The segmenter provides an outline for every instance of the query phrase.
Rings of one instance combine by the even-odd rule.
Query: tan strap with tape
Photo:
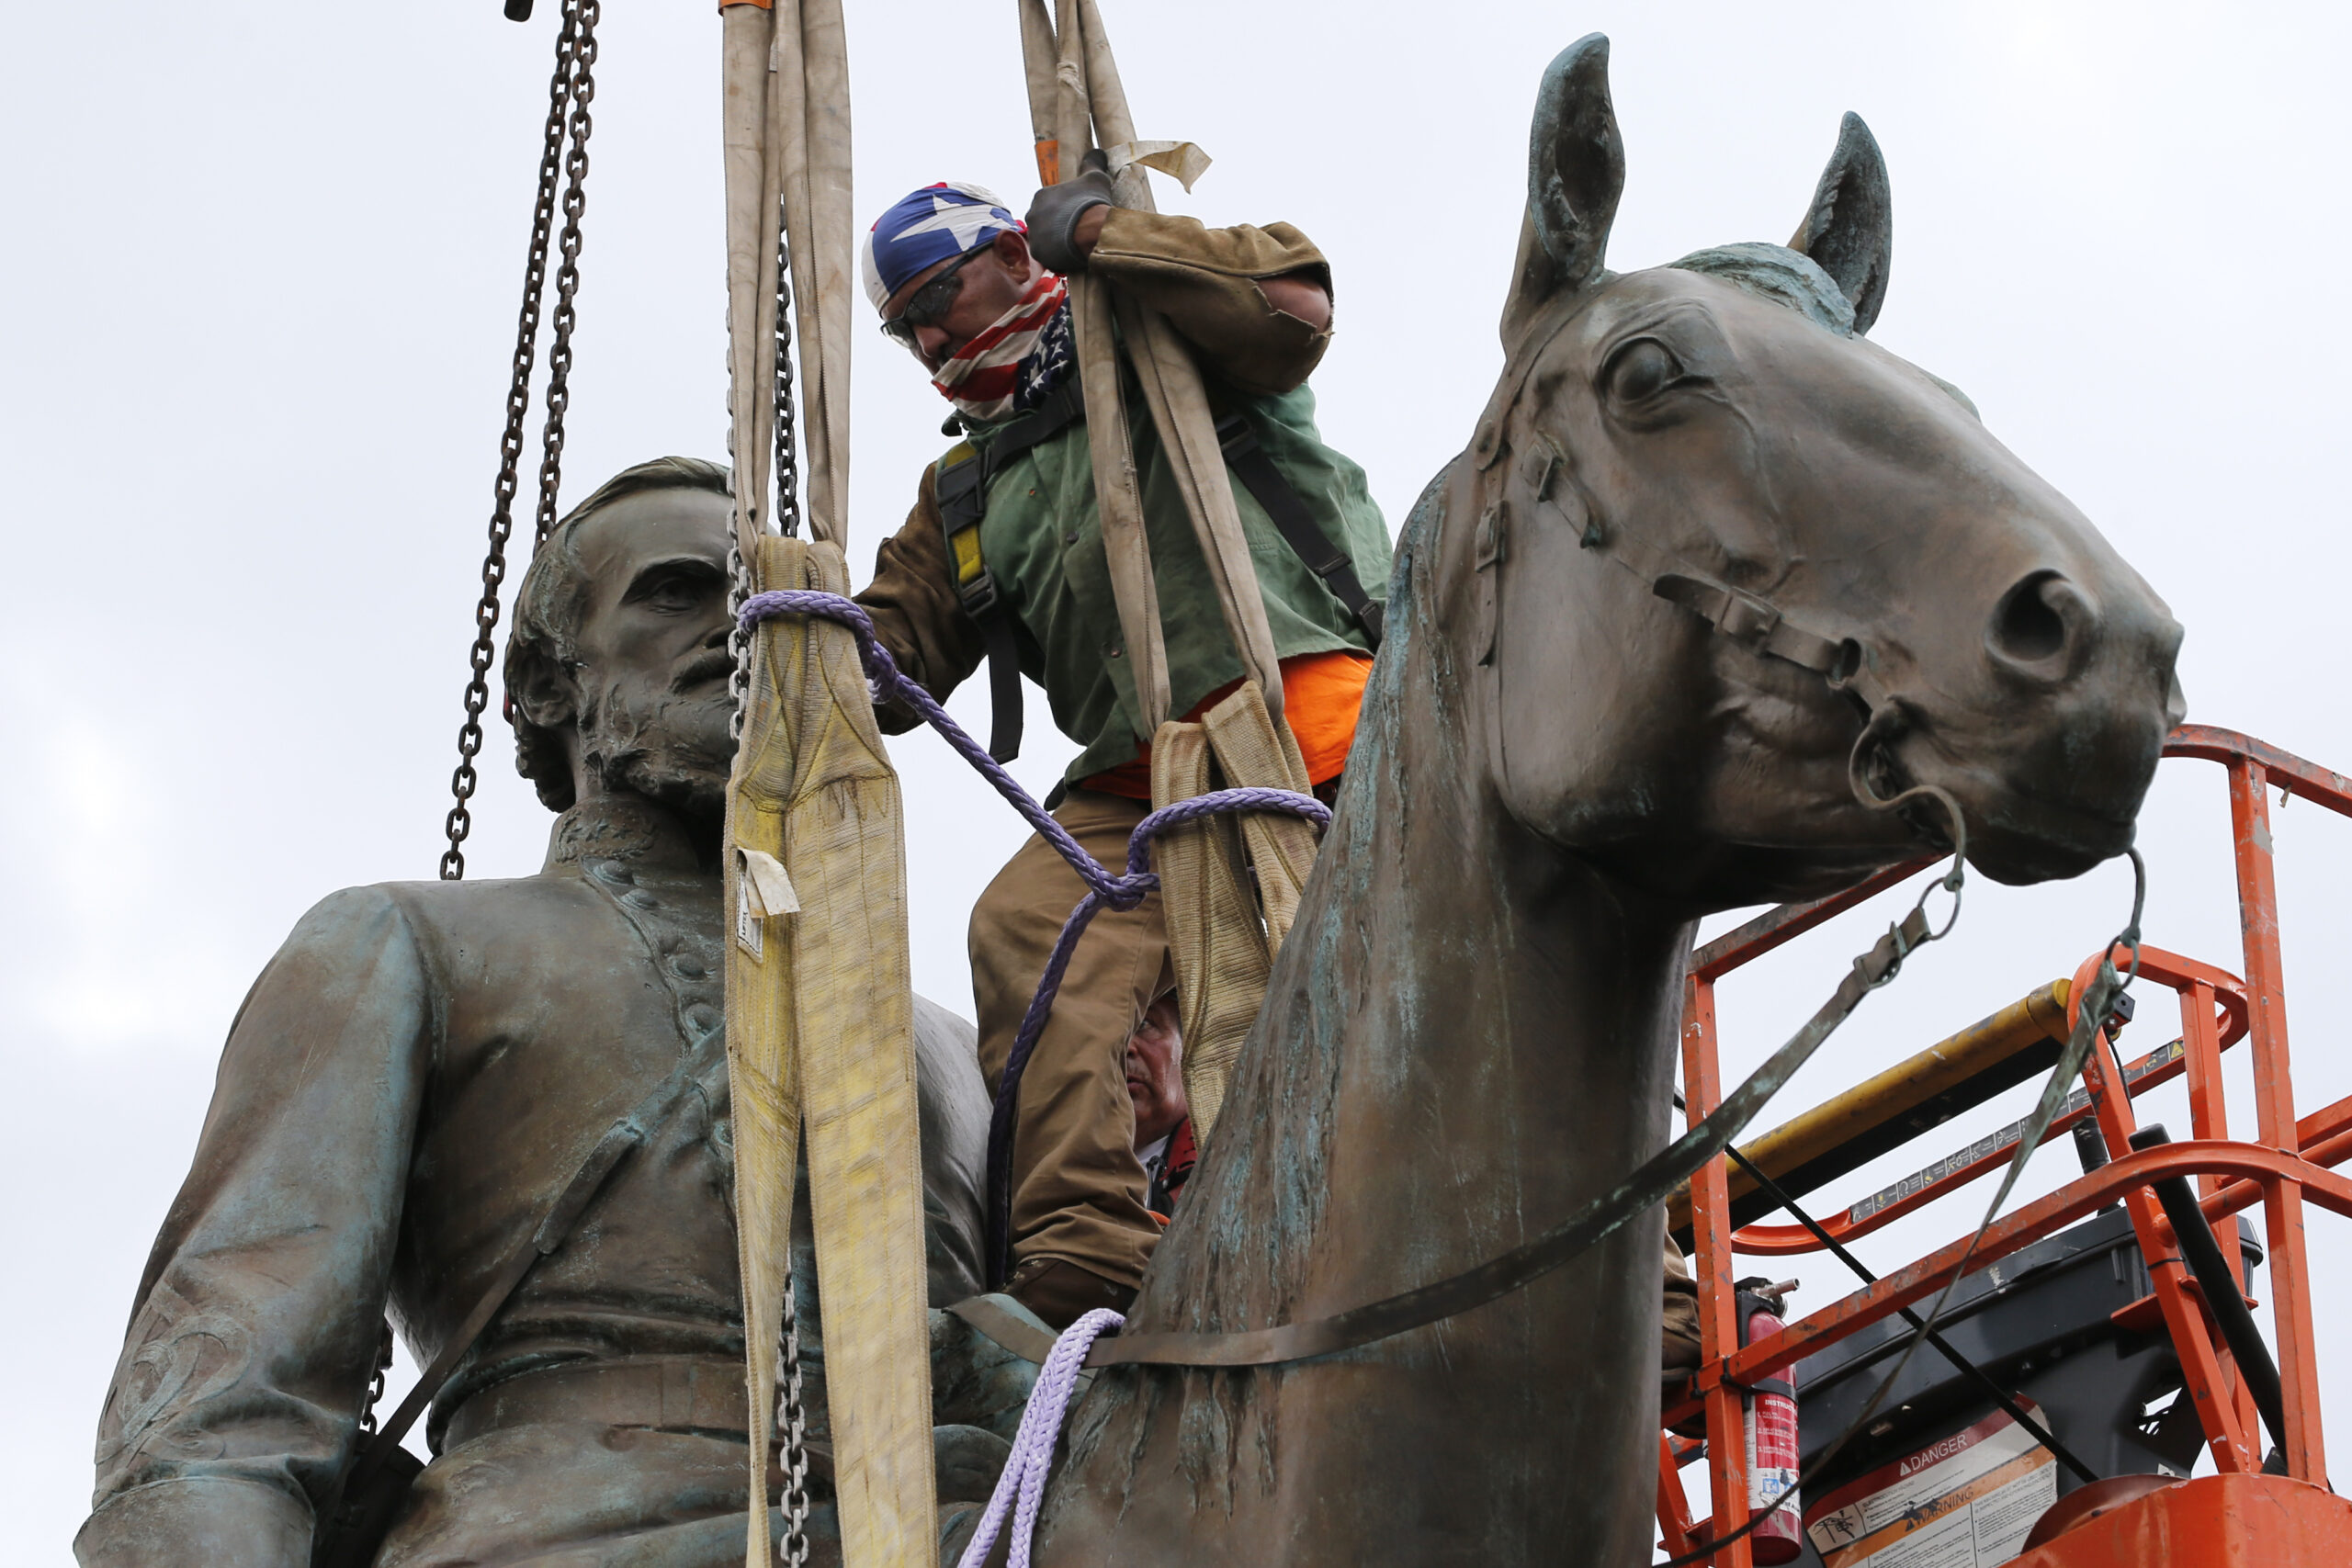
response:
[[[852,634],[834,621],[793,616],[766,621],[755,636],[750,702],[729,798],[729,908],[755,920],[760,938],[729,944],[728,1020],[741,1267],[745,1293],[753,1495],[763,1496],[782,1295],[790,1261],[792,1202],[799,1140],[805,1124],[818,1270],[823,1295],[835,1478],[846,1560],[865,1568],[908,1568],[935,1561],[935,1516],[922,1202],[899,784],[882,744]],[[837,546],[771,536],[759,542],[761,586],[847,592],[848,569]],[[765,1509],[752,1513],[746,1551],[754,1566],[769,1561]],[[777,912],[788,888],[798,912]]]

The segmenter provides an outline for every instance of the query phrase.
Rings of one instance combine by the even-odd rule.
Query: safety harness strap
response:
[[[990,683],[990,755],[1000,761],[1010,761],[1017,757],[1021,748],[1024,718],[1023,696],[1013,620],[1010,615],[1001,610],[980,622]]]
[[[1215,427],[1227,468],[1256,499],[1290,548],[1325,584],[1361,626],[1374,653],[1382,641],[1384,607],[1367,593],[1347,552],[1325,532],[1295,488],[1288,482],[1261,442],[1246,416],[1238,412],[1227,414]]]
[[[963,443],[943,460],[937,484],[938,509],[959,601],[982,631],[991,688],[990,757],[1002,763],[1018,757],[1024,725],[1015,621],[1001,604],[998,584],[986,563],[980,543],[980,526],[986,516],[989,486],[998,472],[1013,460],[1084,420],[1085,411],[1077,377],[1069,378],[1024,417],[996,434],[984,448]]]

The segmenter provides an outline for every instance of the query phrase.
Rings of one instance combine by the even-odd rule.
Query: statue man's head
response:
[[[725,468],[697,459],[668,457],[629,468],[598,489],[559,524],[522,579],[503,671],[517,737],[517,767],[554,811],[604,795],[652,798],[681,815],[691,828],[715,829],[721,818],[731,756],[727,559],[731,510]]]

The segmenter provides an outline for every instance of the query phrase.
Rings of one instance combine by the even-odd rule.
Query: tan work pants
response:
[[[1023,1072],[1011,1171],[1013,1273],[1058,1258],[1129,1289],[1137,1286],[1160,1231],[1146,1206],[1147,1179],[1133,1148],[1134,1117],[1123,1065],[1126,1042],[1152,998],[1170,983],[1168,948],[1159,897],[1154,893],[1133,911],[1102,910],[1079,942],[1049,1018]],[[1088,888],[1050,844],[1034,834],[993,879],[975,907],[968,933],[981,1066],[992,1094],[1061,928]],[[1054,816],[1102,864],[1124,873],[1129,835],[1149,809],[1147,803],[1093,791],[1072,790]]]

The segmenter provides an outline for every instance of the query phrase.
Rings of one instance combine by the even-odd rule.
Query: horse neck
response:
[[[1211,1156],[1156,1269],[1175,1320],[1198,1327],[1247,1327],[1349,1306],[1466,1268],[1548,1227],[1655,1150],[1664,1134],[1687,925],[1645,905],[1609,876],[1523,832],[1482,785],[1487,745],[1465,720],[1458,673],[1476,673],[1414,604],[1430,602],[1410,558],[1396,584],[1407,613],[1376,677],[1324,863],[1280,957],[1264,1010],[1220,1118]],[[1412,554],[1430,531],[1408,526],[1406,547]]]

